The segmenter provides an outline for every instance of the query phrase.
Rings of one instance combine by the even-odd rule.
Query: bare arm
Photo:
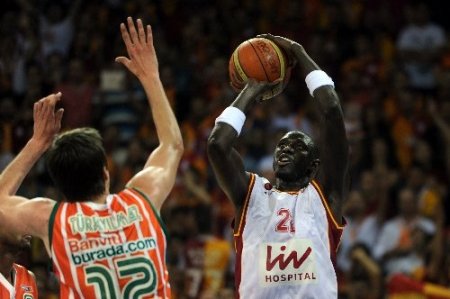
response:
[[[342,202],[346,197],[349,187],[348,169],[349,161],[349,148],[344,125],[343,114],[339,99],[332,85],[324,85],[315,89],[313,96],[314,107],[318,111],[319,119],[320,138],[318,143],[320,154],[320,163],[319,180],[324,190],[325,195],[330,204],[337,221],[341,221],[341,210]],[[313,71],[320,70],[319,66],[312,60],[301,45],[295,42],[285,38],[265,34],[261,36],[272,40],[280,46],[297,62],[304,77]]]
[[[61,93],[49,95],[34,104],[33,114],[34,122],[34,132],[32,137],[15,159],[9,164],[0,176],[0,213],[2,216],[2,225],[6,226],[15,233],[22,234],[30,234],[41,237],[46,242],[48,217],[54,204],[52,200],[46,199],[30,200],[15,195],[23,180],[33,166],[51,144],[55,135],[59,132],[63,113],[62,108],[55,112],[55,105],[60,99]]]
[[[211,196],[208,192],[206,188],[205,184],[199,183],[197,181],[196,175],[193,170],[189,169],[184,173],[182,180],[187,190],[193,194],[199,201],[205,204],[210,204],[211,202]]]
[[[250,177],[248,173],[246,173],[241,156],[233,146],[238,137],[237,131],[232,126],[225,122],[218,122],[213,129],[208,139],[207,147],[209,159],[216,177],[221,188],[238,209],[241,207],[245,199]],[[251,80],[241,92],[230,106],[238,109],[245,113],[248,109],[250,105],[260,98],[267,85],[265,82],[258,82]]]
[[[160,209],[165,200],[169,194],[174,184],[179,162],[183,153],[183,143],[180,130],[177,121],[169,103],[159,76],[158,63],[153,43],[151,27],[147,26],[145,30],[141,20],[137,19],[137,31],[133,21],[130,17],[127,19],[128,27],[128,31],[124,24],[121,24],[121,29],[122,37],[126,46],[129,58],[123,57],[116,58],[116,61],[121,63],[139,79],[146,93],[151,110],[159,140],[159,145],[150,155],[143,169],[130,180],[127,185],[129,187],[135,187],[141,190],[148,195],[157,209]]]
[[[382,275],[381,270],[377,263],[361,248],[355,248],[351,253],[351,257],[354,263],[359,263],[364,269],[369,277],[371,290],[370,288],[371,293],[369,298],[380,298],[380,293],[382,289]]]

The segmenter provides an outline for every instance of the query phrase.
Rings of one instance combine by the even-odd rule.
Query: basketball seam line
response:
[[[262,60],[259,55],[256,49],[252,43],[253,42],[248,41],[250,45],[251,45],[254,50],[257,57],[258,57],[258,61],[259,60],[265,75],[268,82],[270,82],[270,80],[268,76],[263,63]]]

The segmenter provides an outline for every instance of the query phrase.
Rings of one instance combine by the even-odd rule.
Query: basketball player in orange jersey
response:
[[[32,137],[15,159],[8,166],[2,175],[0,187],[0,226],[8,226],[16,235],[30,234],[42,239],[53,262],[54,270],[60,281],[60,298],[170,298],[171,293],[165,261],[167,241],[158,212],[172,188],[183,149],[181,134],[175,117],[168,102],[159,76],[158,63],[153,44],[151,26],[144,27],[141,20],[137,20],[137,29],[132,18],[127,19],[128,26],[121,24],[121,31],[129,56],[115,59],[137,76],[143,86],[148,97],[160,144],[150,155],[142,170],[129,181],[125,189],[117,194],[109,194],[109,177],[104,150],[99,133],[91,128],[77,129],[55,136],[59,130],[63,111],[54,109],[62,94],[53,94],[37,102],[34,107],[34,132]],[[14,195],[13,187],[19,185],[32,166],[47,149],[47,166],[54,183],[64,196],[64,200],[59,202],[46,198],[38,198],[31,200]]]
[[[19,298],[34,299],[38,298],[38,291],[35,279],[34,274],[21,265],[15,263],[18,256],[23,250],[27,249],[30,245],[31,236],[25,235],[19,238],[10,234],[4,229],[2,230],[0,238],[0,298],[10,299],[11,298]]]
[[[291,59],[297,62],[304,77],[315,107],[319,114],[320,140],[315,141],[301,131],[288,132],[279,141],[274,152],[273,166],[276,179],[273,187],[265,178],[245,171],[242,159],[233,146],[237,140],[246,117],[245,113],[251,105],[261,99],[261,95],[270,88],[269,83],[250,81],[233,102],[217,119],[208,141],[208,155],[219,184],[236,207],[236,214],[234,230],[236,254],[235,285],[238,297],[247,299],[256,298],[337,298],[337,282],[334,265],[335,255],[344,224],[341,215],[341,204],[347,193],[348,171],[348,146],[344,128],[342,109],[331,78],[317,66],[300,44],[285,38],[269,35],[261,35],[279,45]]]

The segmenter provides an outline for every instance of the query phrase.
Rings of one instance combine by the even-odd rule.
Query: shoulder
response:
[[[39,197],[38,197],[31,199],[30,202],[36,210],[36,214],[42,213],[45,215],[49,215],[57,203],[56,201],[49,198]]]
[[[23,266],[19,264],[15,263],[13,263],[13,268],[17,271],[22,271],[27,269]]]
[[[14,262],[13,266],[17,273],[22,274],[22,275],[25,274],[32,277],[34,280],[35,276],[34,273],[29,270],[25,267],[19,264],[15,263]]]
[[[326,201],[329,199],[324,196],[323,186],[315,179],[311,181],[310,181],[306,188],[309,189],[314,190],[318,195],[321,199]]]
[[[266,191],[270,190],[274,187],[273,186],[270,181],[266,178],[254,173],[247,172],[248,177],[249,175],[249,180],[247,194],[254,192],[252,191],[261,190]]]
[[[249,178],[250,182],[253,180],[255,181],[253,182],[260,184],[264,184],[262,185],[269,183],[270,185],[270,183],[268,179],[264,177],[259,175],[259,174],[251,172],[248,172],[246,173]]]
[[[137,187],[131,186],[127,186],[127,187],[116,194],[112,194],[117,196],[122,200],[128,201],[130,202],[143,201],[147,202],[151,204],[151,200],[149,195],[144,191],[141,189]],[[113,198],[117,198],[114,195]]]

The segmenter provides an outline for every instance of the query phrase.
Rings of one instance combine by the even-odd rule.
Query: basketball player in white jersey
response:
[[[283,136],[275,149],[273,165],[276,179],[273,187],[265,178],[245,171],[242,159],[233,146],[239,135],[246,118],[245,113],[251,105],[261,99],[261,95],[270,87],[270,83],[250,81],[233,102],[216,120],[216,124],[208,140],[208,155],[219,184],[237,208],[234,228],[236,255],[235,277],[237,298],[252,299],[305,298],[337,298],[337,282],[334,265],[336,251],[344,224],[341,214],[341,207],[348,190],[348,145],[344,128],[342,109],[331,78],[317,66],[301,45],[289,39],[266,34],[261,36],[270,39],[282,48],[292,60],[297,61],[319,114],[320,140],[314,141],[307,135],[299,131],[290,132]]]

